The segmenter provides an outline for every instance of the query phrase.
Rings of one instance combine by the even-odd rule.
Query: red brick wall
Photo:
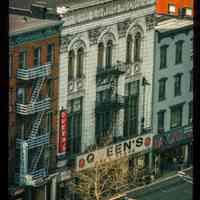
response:
[[[168,14],[168,4],[174,4],[176,7],[176,12],[175,14],[176,16],[179,15],[179,8],[185,8],[185,7],[189,8],[193,8],[193,0],[157,0],[156,5],[156,10],[158,14]]]

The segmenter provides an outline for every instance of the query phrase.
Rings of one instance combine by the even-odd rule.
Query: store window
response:
[[[171,107],[171,114],[170,127],[173,128],[177,128],[182,126],[182,118],[183,104],[179,104],[181,105],[178,105]]]
[[[182,80],[181,82],[182,76],[182,74],[176,74],[174,77],[175,81],[174,79],[175,83],[174,81],[174,94],[175,98],[176,96],[180,96],[181,94],[181,84]]]
[[[126,63],[129,64],[132,62],[132,47],[133,43],[132,36],[130,35],[128,35],[127,40],[127,46],[126,59]]]
[[[77,78],[81,78],[83,74],[83,66],[84,62],[83,64],[84,60],[84,50],[82,47],[78,49],[77,54]]]
[[[54,45],[52,44],[48,44],[47,49],[47,62],[49,63],[53,63],[54,61]]]
[[[68,79],[69,81],[73,80],[74,76],[74,69],[75,65],[74,67],[75,59],[75,55],[73,50],[72,49],[69,53],[68,68]]]
[[[168,46],[166,45],[164,45],[160,47],[160,69],[163,69],[167,67],[167,50]]]
[[[40,47],[35,49],[34,50],[34,66],[38,66],[41,65],[41,48]]]
[[[165,116],[165,110],[160,110],[162,111],[159,111],[157,115],[158,119],[157,122],[158,120],[157,124],[158,122],[158,131],[159,133],[164,132],[164,128]]]
[[[193,101],[189,102],[189,109],[188,122],[190,124],[192,124],[193,112],[193,102],[191,102]]]
[[[167,78],[163,78],[159,80],[159,87],[158,96],[158,100],[161,101],[165,100],[166,96],[166,84]]]
[[[138,31],[135,36],[134,47],[134,61],[136,62],[140,61],[141,46],[141,35]]]
[[[181,40],[179,41],[178,41],[175,43],[176,47],[175,62],[175,64],[179,64],[182,63],[182,59],[183,45],[183,41]]]
[[[126,85],[127,94],[125,111],[124,129],[124,136],[126,137],[130,137],[137,136],[138,132],[138,116],[139,98],[139,80],[134,82],[133,82]]]
[[[112,57],[113,45],[112,40],[109,40],[107,44],[106,51],[106,68],[110,68],[112,65]]]
[[[176,11],[176,6],[173,4],[169,4],[168,7],[168,13],[174,15]]]
[[[97,62],[98,64],[97,68],[100,69],[103,67],[104,52],[104,44],[103,43],[99,43],[98,48],[98,58]]]
[[[20,68],[24,68],[27,67],[27,51],[22,51],[21,53],[20,51],[19,58],[19,66]]]

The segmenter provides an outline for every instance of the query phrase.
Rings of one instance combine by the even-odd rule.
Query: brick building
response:
[[[156,3],[156,10],[158,14],[163,14],[179,16],[193,16],[194,13],[193,8],[193,0],[157,0]]]
[[[58,80],[59,70],[60,28],[62,25],[62,21],[44,20],[36,19],[26,16],[9,14],[9,74],[9,131],[8,135],[9,141],[9,186],[13,194],[20,193],[16,188],[20,188],[21,192],[21,196],[28,200],[33,199],[44,199],[44,191],[51,187],[52,180],[48,177],[52,174],[56,167],[57,139],[58,125],[57,121],[58,113]]]

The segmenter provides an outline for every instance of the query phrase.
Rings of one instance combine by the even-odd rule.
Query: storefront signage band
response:
[[[119,143],[112,145],[106,147],[102,149],[78,156],[77,155],[76,164],[76,170],[79,171],[85,169],[94,167],[96,163],[101,162],[106,162],[116,160],[132,154],[142,152],[142,151],[150,149],[152,146],[152,134],[148,134],[146,135],[138,136],[138,137],[123,141]]]

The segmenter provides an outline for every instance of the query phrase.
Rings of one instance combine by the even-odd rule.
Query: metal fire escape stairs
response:
[[[24,165],[21,163],[27,163],[27,168],[26,170],[28,174],[24,174],[27,175],[31,176],[31,180],[33,181],[37,181],[37,180],[47,176],[47,171],[46,166],[41,167],[40,165],[39,167],[39,163],[44,152],[45,146],[49,144],[49,136],[48,134],[43,132],[39,133],[39,129],[44,115],[46,111],[47,110],[41,109],[43,110],[34,110],[34,107],[36,103],[40,100],[40,92],[45,82],[46,78],[44,75],[43,77],[39,77],[36,79],[32,80],[33,87],[33,91],[32,94],[29,105],[30,104],[34,111],[33,116],[36,118],[31,123],[33,124],[29,135],[25,142],[28,144],[28,149],[27,151],[28,157],[32,159],[31,161],[25,160],[20,160],[20,165]],[[25,140],[18,140],[18,143],[23,142]],[[27,184],[29,185],[31,183],[24,183],[24,180],[23,183],[19,183],[22,184]],[[32,155],[30,155],[30,151],[32,148]],[[20,149],[21,152],[24,149]]]

